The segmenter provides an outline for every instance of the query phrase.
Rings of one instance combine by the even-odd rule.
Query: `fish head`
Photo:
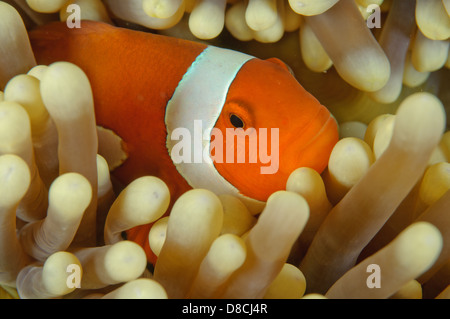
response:
[[[267,60],[251,59],[243,65],[230,87],[221,113],[214,128],[223,134],[220,139],[212,135],[211,142],[211,154],[215,166],[220,175],[239,190],[240,194],[261,201],[266,201],[269,196],[276,191],[285,189],[288,177],[298,167],[310,167],[321,173],[327,165],[332,148],[338,140],[338,129],[336,121],[325,106],[324,106],[301,86],[285,64],[279,60],[274,58]]]

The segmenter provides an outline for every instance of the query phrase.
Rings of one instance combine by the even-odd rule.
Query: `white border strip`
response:
[[[171,133],[177,128],[185,128],[189,130],[192,138],[194,135],[194,121],[202,120],[203,132],[211,132],[222,110],[230,86],[243,64],[254,57],[240,52],[212,46],[208,46],[195,60],[181,80],[167,105],[165,117],[165,122],[167,130],[167,138],[166,145],[170,156],[173,146],[180,141],[171,141]],[[191,145],[192,158],[202,158],[201,163],[183,163],[175,164],[178,171],[193,188],[206,188],[217,194],[229,194],[237,196],[246,204],[250,211],[254,212],[261,211],[264,203],[240,194],[236,188],[219,174],[211,161],[205,162],[202,154],[195,154],[199,149],[192,140]],[[202,149],[210,149],[210,133],[207,139],[203,140]]]

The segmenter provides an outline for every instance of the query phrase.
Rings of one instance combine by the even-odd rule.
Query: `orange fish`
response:
[[[237,195],[254,212],[260,211],[268,196],[278,190],[284,189],[290,173],[298,167],[311,167],[320,173],[326,167],[331,150],[338,139],[337,123],[327,109],[300,85],[284,63],[275,58],[263,60],[235,51],[179,39],[121,28],[98,22],[83,21],[80,29],[70,29],[63,23],[53,23],[31,32],[30,39],[38,64],[48,64],[58,61],[67,61],[76,64],[87,74],[93,90],[96,120],[98,125],[113,132],[122,139],[122,148],[127,158],[112,172],[124,185],[141,176],[148,175],[157,176],[166,182],[171,192],[172,201],[191,188],[207,188],[218,194],[225,193]],[[128,236],[145,247],[150,261],[156,260],[149,247],[147,237],[149,225],[128,232]],[[235,134],[229,140],[227,132]]]

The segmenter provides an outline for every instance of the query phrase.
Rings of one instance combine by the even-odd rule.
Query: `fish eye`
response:
[[[231,114],[230,117],[230,123],[236,128],[242,128],[244,127],[244,123],[242,119],[236,115],[235,114]]]

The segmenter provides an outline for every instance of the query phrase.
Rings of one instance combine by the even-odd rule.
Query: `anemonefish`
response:
[[[195,42],[121,28],[98,22],[83,21],[80,28],[69,29],[64,23],[53,23],[31,32],[30,39],[38,64],[48,64],[58,61],[66,61],[76,64],[87,74],[93,90],[96,120],[98,125],[113,132],[122,139],[122,149],[127,158],[112,172],[124,185],[141,176],[152,175],[161,178],[169,187],[172,201],[191,188],[207,188],[218,194],[232,194],[237,196],[255,213],[261,210],[269,195],[284,188],[290,173],[300,167],[312,167],[320,173],[326,167],[331,150],[338,139],[337,123],[328,110],[301,86],[285,64],[276,58],[262,60],[243,53]],[[267,140],[267,149],[278,152],[277,162],[272,172],[262,174],[261,168],[270,165],[258,155],[256,161],[232,161],[222,160],[183,162],[173,160],[171,153],[176,145],[172,134],[179,128],[184,128],[195,136],[196,124],[200,124],[203,135],[218,129],[225,134],[226,129],[241,128],[252,128],[257,137]],[[150,226],[144,226],[128,232],[129,238],[145,246],[150,261],[156,260],[148,246],[147,236]],[[213,152],[211,145],[219,146],[216,139],[206,137],[201,143],[209,156]],[[222,142],[224,151],[231,147],[225,137]],[[277,140],[270,138],[270,129],[276,129]],[[199,153],[194,141],[191,151]],[[236,146],[233,151],[236,158],[239,154]],[[264,137],[260,132],[268,132]]]

